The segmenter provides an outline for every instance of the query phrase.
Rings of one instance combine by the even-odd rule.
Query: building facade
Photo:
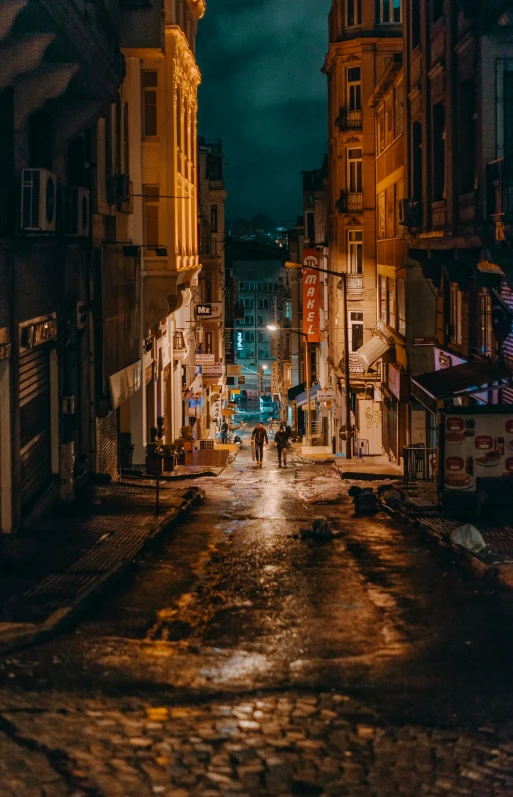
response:
[[[328,81],[328,128],[329,140],[328,163],[328,223],[329,269],[347,274],[347,298],[335,276],[328,279],[328,347],[329,383],[337,392],[337,411],[333,419],[333,435],[337,451],[345,450],[346,423],[356,424],[353,434],[363,441],[366,453],[381,453],[382,443],[381,403],[375,389],[381,380],[375,362],[365,364],[356,353],[362,346],[381,334],[376,329],[376,238],[377,234],[376,181],[376,137],[374,108],[368,104],[378,81],[403,48],[402,35],[403,9],[401,1],[368,3],[349,0],[334,0],[329,17],[329,50],[324,68]],[[352,396],[353,417],[346,420],[344,408],[347,403],[340,392],[344,387],[344,354],[346,345],[349,349],[350,388]],[[349,331],[345,340],[345,325]]]

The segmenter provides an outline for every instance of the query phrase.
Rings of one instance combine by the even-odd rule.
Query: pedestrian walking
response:
[[[228,425],[225,420],[221,426],[221,438],[222,444],[226,444],[227,442],[228,435],[229,429]]]
[[[257,463],[257,467],[262,467],[263,459],[263,452],[264,444],[268,446],[268,437],[267,432],[261,421],[253,431],[252,436],[252,441],[254,444]]]
[[[282,465],[282,458],[283,460],[283,464],[286,468],[287,462],[287,452],[288,436],[285,427],[282,425],[276,433],[274,439],[277,446],[278,458],[278,464],[280,468]]]

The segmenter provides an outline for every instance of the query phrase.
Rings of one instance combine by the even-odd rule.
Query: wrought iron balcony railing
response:
[[[341,191],[340,196],[336,204],[337,209],[342,213],[348,213],[361,212],[363,209],[363,193],[359,192]]]
[[[349,110],[345,108],[340,108],[339,115],[336,120],[336,124],[339,129],[344,132],[347,131],[357,131],[362,130],[362,110]]]
[[[358,275],[348,274],[347,279],[347,285],[348,297],[359,297],[363,295],[364,291],[364,279],[363,275]]]

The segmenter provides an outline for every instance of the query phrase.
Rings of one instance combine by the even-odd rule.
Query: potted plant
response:
[[[164,471],[173,471],[176,463],[177,455],[176,448],[174,444],[164,444],[161,448],[161,452],[163,457],[163,461]]]
[[[193,427],[189,425],[181,427],[180,433],[180,437],[184,445],[184,451],[193,451]]]
[[[146,472],[153,475],[160,475],[163,470],[163,457],[158,443],[153,442],[146,445]]]

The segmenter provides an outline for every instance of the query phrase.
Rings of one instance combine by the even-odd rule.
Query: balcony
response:
[[[359,298],[363,297],[364,291],[364,279],[363,275],[347,274],[347,288],[348,298],[351,299]]]
[[[363,211],[363,193],[361,192],[341,191],[340,196],[336,204],[337,210],[341,213],[354,213]]]
[[[335,123],[341,132],[351,131],[362,131],[362,110],[348,110],[344,108],[341,108]]]

